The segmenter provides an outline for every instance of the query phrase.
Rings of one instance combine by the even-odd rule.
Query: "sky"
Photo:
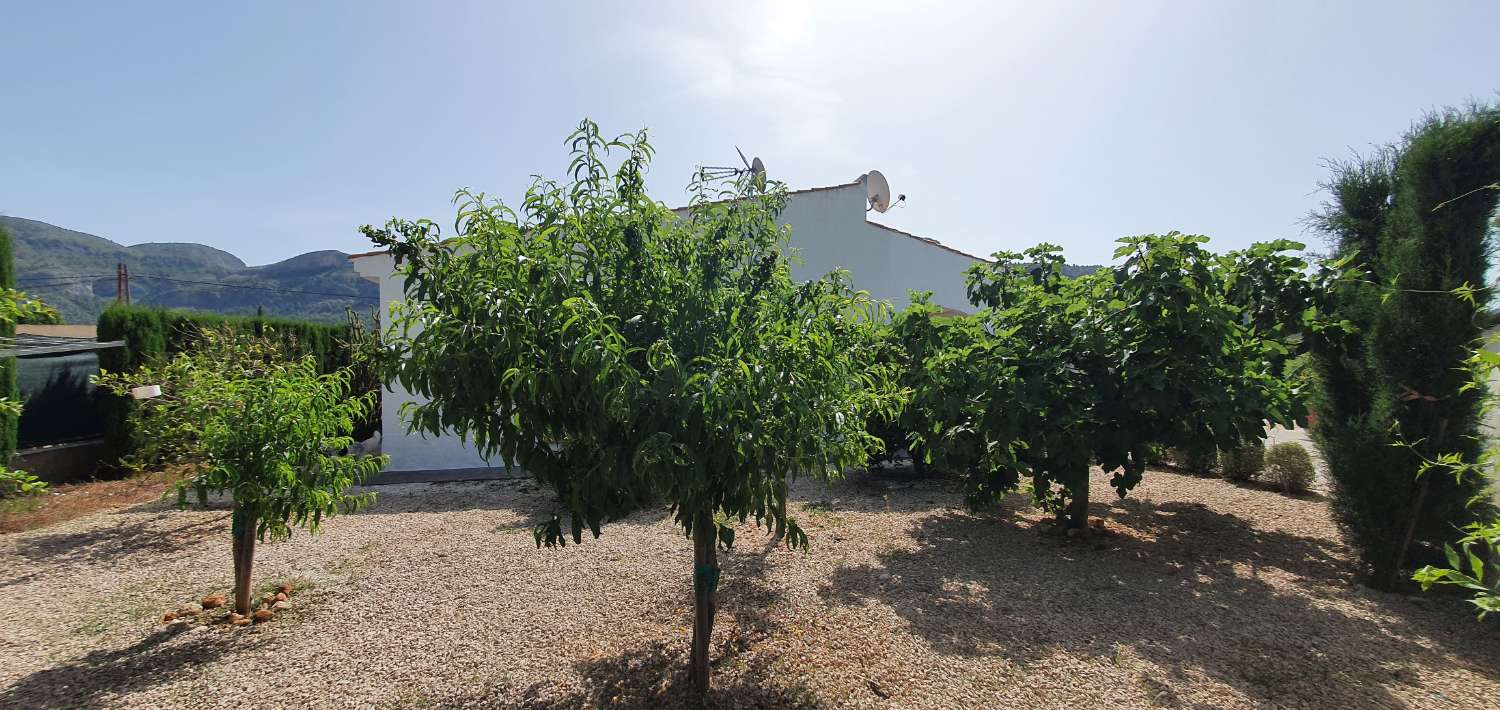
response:
[[[126,243],[188,241],[213,245],[260,265],[316,249],[368,250],[357,227],[396,216],[452,223],[454,191],[465,186],[517,202],[534,174],[561,177],[567,161],[566,135],[586,116],[612,134],[647,128],[658,153],[649,178],[653,196],[680,205],[695,165],[736,165],[736,145],[793,189],[840,184],[879,168],[908,203],[873,219],[978,254],[1055,242],[1073,263],[1106,263],[1119,236],[1174,230],[1206,234],[1220,251],[1283,236],[1321,245],[1301,222],[1320,202],[1324,162],[1394,140],[1426,111],[1472,100],[1500,101],[1500,3],[1253,2],[713,3],[83,3],[0,1],[0,214],[37,219]]]

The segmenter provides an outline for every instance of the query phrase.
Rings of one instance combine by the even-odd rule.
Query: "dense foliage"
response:
[[[99,340],[123,340],[125,347],[102,350],[99,354],[101,370],[118,373],[133,373],[143,367],[158,366],[201,345],[204,332],[227,328],[246,334],[269,332],[277,339],[277,348],[289,358],[311,358],[318,372],[326,374],[349,369],[353,391],[362,394],[378,390],[373,374],[354,359],[351,343],[358,339],[360,324],[355,320],[339,325],[276,318],[225,316],[220,314],[116,304],[101,314],[98,323]],[[132,427],[131,413],[136,406],[127,398],[116,397],[105,400],[105,436],[110,460],[128,461],[140,447],[151,445]],[[375,407],[357,422],[355,436],[363,439],[379,429],[379,408]]]
[[[1332,477],[1334,514],[1369,569],[1371,583],[1388,589],[1398,583],[1410,544],[1418,561],[1439,560],[1438,548],[1454,529],[1486,513],[1466,505],[1482,483],[1481,479],[1415,475],[1422,462],[1450,453],[1472,461],[1478,452],[1479,390],[1469,389],[1462,364],[1480,333],[1488,289],[1472,290],[1484,281],[1493,217],[1500,193],[1482,188],[1500,179],[1500,107],[1478,107],[1433,115],[1414,126],[1401,143],[1354,162],[1336,164],[1329,184],[1330,201],[1313,221],[1330,239],[1335,255],[1357,259],[1371,277],[1336,293],[1338,314],[1354,323],[1359,336],[1323,341],[1318,349],[1320,418],[1314,432]],[[1451,298],[1456,288],[1476,297],[1469,300]],[[1414,445],[1393,450],[1392,444],[1405,441]]]
[[[234,554],[236,612],[250,613],[250,581],[255,541],[285,537],[295,525],[315,531],[323,518],[364,505],[374,494],[352,495],[346,489],[378,471],[385,463],[383,457],[330,455],[351,446],[353,425],[374,405],[374,393],[352,395],[348,369],[321,375],[312,356],[288,359],[275,335],[259,337],[223,327],[203,331],[194,347],[159,365],[148,365],[130,373],[103,373],[98,382],[120,396],[129,396],[131,388],[144,385],[161,385],[163,396],[144,400],[134,415],[134,425],[151,445],[136,452],[136,462],[188,464],[193,471],[176,487],[180,504],[191,491],[201,503],[212,493],[229,493],[233,499],[232,529]]]
[[[1398,442],[1399,446],[1420,459],[1418,478],[1439,477],[1475,484],[1481,492],[1469,500],[1469,505],[1480,509],[1471,521],[1462,526],[1456,545],[1445,543],[1443,563],[1425,565],[1412,575],[1425,591],[1436,585],[1454,586],[1468,590],[1481,619],[1493,612],[1500,612],[1500,519],[1493,515],[1488,495],[1494,491],[1482,484],[1487,480],[1493,484],[1500,469],[1500,448],[1492,438],[1479,454],[1470,459],[1457,452],[1447,452],[1430,459],[1417,450],[1413,442]],[[1500,370],[1500,353],[1485,347],[1494,345],[1497,336],[1491,336],[1476,346],[1467,363],[1470,374],[1470,390],[1482,391]],[[1500,399],[1494,392],[1485,392],[1485,407],[1490,411],[1500,404]],[[1500,192],[1499,184],[1489,187]]]
[[[1304,414],[1302,389],[1282,374],[1286,363],[1308,339],[1331,326],[1318,307],[1325,281],[1339,275],[1331,269],[1309,277],[1306,262],[1288,253],[1303,245],[1279,240],[1219,257],[1204,249],[1205,238],[1174,233],[1125,238],[1116,254],[1120,265],[1074,279],[1063,276],[1061,253],[1048,244],[1020,253],[997,253],[993,262],[975,266],[969,273],[969,293],[978,313],[940,324],[935,308],[919,297],[896,320],[892,332],[907,360],[902,383],[911,392],[909,435],[928,459],[962,474],[971,504],[984,505],[1028,482],[1035,501],[1072,528],[1086,523],[1090,469],[1095,464],[1111,475],[1110,484],[1122,496],[1139,483],[1149,458],[1162,447],[1190,450],[1232,449],[1262,439],[1267,422],[1293,424]]]
[[[442,241],[434,223],[397,220],[365,233],[394,254],[409,300],[395,307],[384,360],[390,377],[425,400],[406,411],[411,427],[425,433],[455,432],[484,455],[519,465],[555,491],[565,514],[535,529],[538,545],[561,545],[632,511],[647,501],[664,501],[695,545],[695,625],[691,679],[700,691],[708,685],[708,644],[719,572],[715,547],[733,542],[733,521],[752,517],[783,534],[789,546],[806,547],[808,538],[786,514],[787,481],[800,473],[832,477],[864,461],[879,442],[865,432],[866,417],[896,399],[873,373],[873,325],[883,314],[842,272],[798,284],[791,278],[786,229],[776,223],[785,202],[784,186],[745,175],[731,182],[696,178],[690,208],[676,213],[646,195],[645,178],[652,152],[644,132],[606,141],[588,120],[572,135],[571,182],[535,181],[517,211],[481,194],[460,193],[456,237]]]
[[[97,324],[99,340],[124,340],[125,347],[101,351],[101,366],[114,372],[128,372],[146,364],[156,364],[190,350],[200,342],[203,331],[227,326],[245,333],[268,329],[280,342],[280,349],[290,357],[312,356],[320,372],[331,372],[350,365],[351,355],[346,343],[348,324],[331,324],[289,319],[246,316],[227,316],[215,313],[116,304],[109,307],[100,317]]]

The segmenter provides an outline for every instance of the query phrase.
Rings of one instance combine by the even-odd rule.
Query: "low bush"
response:
[[[1265,468],[1266,464],[1265,458],[1266,448],[1263,442],[1257,441],[1253,443],[1220,452],[1218,460],[1219,467],[1223,477],[1231,481],[1242,482],[1251,480],[1261,475]]]
[[[1284,442],[1272,446],[1265,452],[1265,475],[1268,480],[1282,487],[1284,491],[1291,493],[1307,492],[1315,477],[1315,470],[1309,453],[1303,445],[1293,442]]]
[[[1218,463],[1216,453],[1211,449],[1204,451],[1176,448],[1167,450],[1167,459],[1178,468],[1197,475],[1210,475],[1214,473]]]

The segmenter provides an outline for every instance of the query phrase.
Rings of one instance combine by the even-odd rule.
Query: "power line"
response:
[[[72,283],[78,283],[86,280],[80,279],[63,279],[63,280],[18,284],[21,286],[28,286],[32,287],[37,286],[43,286],[60,285]],[[97,279],[88,279],[92,281]]]
[[[65,281],[108,278],[115,275],[111,274],[89,275],[74,275],[60,274],[58,275],[19,277],[15,280],[18,282],[27,281]]]
[[[365,296],[357,294],[309,291],[260,286],[180,279],[151,275],[144,275],[136,274],[133,278],[153,279],[175,283],[211,286],[229,288],[266,291],[278,293],[313,295],[329,297],[348,298],[363,300],[379,300],[378,296]]]
[[[366,296],[359,294],[311,291],[263,286],[183,279],[153,275],[133,274],[132,278],[160,280],[173,283],[274,292],[275,293],[308,295],[365,300],[379,300],[377,296]],[[82,281],[106,279],[116,275],[105,274],[103,275],[66,275],[25,277],[17,278],[18,283],[24,281],[38,283],[26,283],[30,288],[61,285]]]

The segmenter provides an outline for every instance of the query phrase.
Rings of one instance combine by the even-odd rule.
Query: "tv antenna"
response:
[[[903,194],[899,195],[892,203],[891,196],[891,190],[888,182],[882,173],[877,170],[872,170],[862,176],[867,192],[867,198],[869,205],[866,211],[874,211],[884,213],[892,207],[903,203],[907,197]]]
[[[734,147],[744,167],[722,166],[703,166],[699,169],[706,178],[719,179],[730,177],[736,177],[743,174],[750,173],[756,180],[757,184],[764,185],[766,171],[763,161],[758,157],[748,160],[743,152],[736,146]]]

